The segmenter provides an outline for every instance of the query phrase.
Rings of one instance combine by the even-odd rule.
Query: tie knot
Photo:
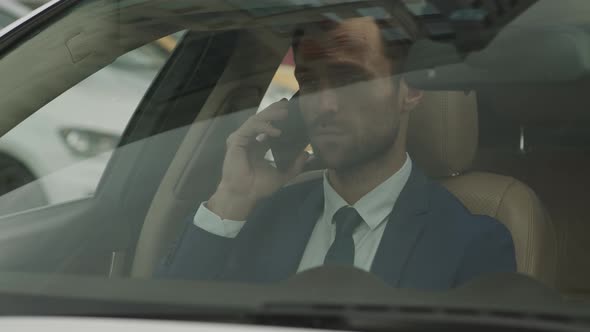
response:
[[[363,220],[362,218],[354,208],[349,206],[340,208],[333,216],[333,221],[336,225],[336,233],[343,233],[352,235],[354,231],[360,224]]]

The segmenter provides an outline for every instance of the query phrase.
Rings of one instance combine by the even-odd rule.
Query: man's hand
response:
[[[269,148],[266,137],[277,137],[281,135],[281,131],[271,125],[271,121],[279,121],[287,118],[287,100],[283,99],[250,118],[237,130],[227,138],[227,148],[222,171],[222,178],[216,191],[208,202],[208,208],[223,219],[245,220],[256,203],[261,199],[270,195],[279,189],[288,181],[300,173],[308,157],[307,152],[303,150],[289,170],[282,172],[271,165],[264,157]]]

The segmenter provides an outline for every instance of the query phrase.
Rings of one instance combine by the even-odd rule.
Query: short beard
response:
[[[390,149],[392,149],[397,141],[400,130],[399,129],[399,124],[390,134],[376,142],[361,144],[360,146],[352,148],[345,152],[345,157],[332,166],[323,159],[321,151],[316,150],[316,154],[319,159],[327,168],[332,169],[340,173],[348,173],[357,170],[370,163],[378,161],[384,157]]]

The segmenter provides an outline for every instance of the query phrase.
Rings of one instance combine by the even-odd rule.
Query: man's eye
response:
[[[366,75],[362,74],[358,74],[356,75],[352,75],[349,77],[349,81],[356,83],[365,82],[369,80],[369,77]]]
[[[306,79],[302,79],[299,81],[300,89],[305,90],[316,90],[319,86],[319,81],[320,80],[304,78]]]
[[[333,85],[337,87],[344,87],[358,83],[362,82],[367,80],[366,76],[362,75],[343,75],[338,77],[334,79]]]
[[[335,84],[336,86],[343,87],[351,85],[355,83],[357,83],[357,81],[355,78],[351,77],[347,77],[345,78],[341,78],[338,82],[334,82],[337,84]]]

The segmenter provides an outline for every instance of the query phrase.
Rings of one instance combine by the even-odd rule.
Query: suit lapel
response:
[[[263,255],[260,260],[258,266],[259,275],[261,279],[282,280],[296,273],[302,256],[306,247],[312,232],[322,212],[324,202],[322,181],[317,181],[317,183],[306,196],[301,204],[294,204],[293,208],[288,211],[282,213],[278,213],[279,217],[272,233],[268,235]],[[292,202],[296,203],[296,199]]]
[[[427,187],[427,179],[420,171],[414,168],[396,203],[390,216],[371,268],[371,272],[380,277],[392,286],[398,287],[407,262],[419,240],[422,234],[429,216],[428,212],[429,208],[429,193]]]

